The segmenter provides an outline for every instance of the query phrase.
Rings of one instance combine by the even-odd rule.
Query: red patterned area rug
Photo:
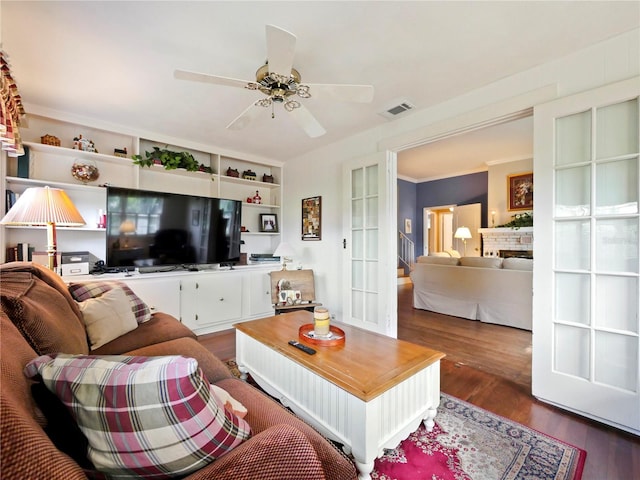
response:
[[[427,432],[423,425],[394,449],[385,451],[384,455],[376,460],[374,470],[371,475],[374,480],[487,480],[528,479],[581,480],[586,455],[585,451],[446,394],[441,394],[441,401],[436,418],[436,425],[432,432]]]

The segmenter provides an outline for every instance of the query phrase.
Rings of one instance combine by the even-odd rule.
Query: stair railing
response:
[[[403,233],[399,231],[398,253],[398,257],[399,265],[401,264],[407,267],[410,272],[413,268],[415,263],[415,246],[414,242]]]

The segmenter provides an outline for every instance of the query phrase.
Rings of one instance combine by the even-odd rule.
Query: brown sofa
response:
[[[25,377],[23,369],[28,362],[40,355],[62,352],[73,354],[119,354],[149,356],[182,355],[195,358],[209,381],[225,389],[249,410],[245,418],[253,430],[250,438],[206,467],[184,478],[238,480],[257,479],[266,480],[323,479],[346,480],[356,478],[356,471],[352,462],[317,432],[256,388],[232,376],[225,364],[198,343],[194,334],[174,318],[157,312],[150,321],[142,324],[134,330],[90,352],[81,314],[62,279],[45,268],[27,262],[14,262],[0,266],[1,321],[0,332],[0,437],[1,445],[0,470],[2,478],[27,480],[32,479],[61,479],[68,480],[92,478],[96,473],[86,469],[56,447],[44,429],[51,430],[41,409],[36,405],[31,389],[33,382]]]

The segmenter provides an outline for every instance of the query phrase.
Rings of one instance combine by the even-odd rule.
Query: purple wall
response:
[[[421,255],[423,250],[423,224],[422,209],[428,207],[446,205],[463,205],[477,203],[481,203],[481,226],[486,228],[488,188],[488,171],[414,184],[403,180],[398,180],[398,230],[404,231],[404,218],[412,218],[412,233],[410,237],[415,243],[415,249],[416,255]]]
[[[397,186],[398,201],[397,228],[398,231],[403,233],[416,244],[418,235],[422,236],[421,232],[418,231],[417,216],[422,214],[416,210],[416,204],[417,184],[403,180],[398,179]],[[405,219],[410,219],[412,226],[412,233],[410,234],[405,233]],[[407,274],[409,269],[405,268]]]

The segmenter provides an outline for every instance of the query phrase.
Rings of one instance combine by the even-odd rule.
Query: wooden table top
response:
[[[345,331],[345,344],[337,346],[325,346],[309,343],[299,338],[298,331],[301,325],[313,323],[313,313],[301,310],[271,317],[235,324],[236,329],[290,358],[355,396],[366,402],[376,397],[416,373],[445,357],[444,353],[425,347],[379,334],[338,322],[331,323]],[[316,350],[316,354],[310,355],[288,344],[289,340],[296,340]]]

